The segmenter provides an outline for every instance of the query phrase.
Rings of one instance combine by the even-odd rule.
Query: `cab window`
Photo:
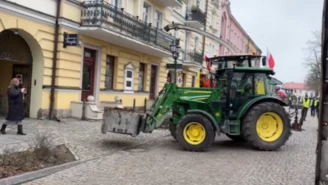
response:
[[[258,95],[265,95],[267,94],[267,90],[266,79],[267,79],[265,74],[257,74],[259,73],[255,74],[255,94]]]
[[[231,85],[232,89],[235,89],[239,95],[249,96],[254,95],[253,75],[254,74],[245,73],[239,72],[241,73],[235,73],[233,78],[232,81]]]

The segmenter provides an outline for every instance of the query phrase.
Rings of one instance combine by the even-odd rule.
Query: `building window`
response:
[[[199,7],[200,7],[200,0],[196,0],[196,6]]]
[[[134,14],[133,7],[134,9],[134,0],[127,0],[126,2],[127,12],[131,14]]]
[[[132,93],[133,91],[133,86],[134,72],[134,68],[131,63],[129,64],[125,67],[125,71],[124,86],[124,90],[125,90]]]
[[[122,8],[122,0],[111,0],[110,3],[114,6],[118,8]]]
[[[154,21],[155,27],[160,28],[158,29],[162,29],[162,26],[163,14],[157,10],[155,12]]]
[[[192,76],[192,87],[195,87],[196,85],[196,76]]]
[[[114,65],[115,57],[111,56],[107,56],[106,62],[106,66],[105,81],[105,88],[108,89],[113,89],[114,77]]]
[[[209,56],[212,57],[214,56],[214,45],[212,44],[210,44],[210,48],[208,49],[210,49]]]
[[[186,87],[185,80],[186,82],[186,74],[184,73],[182,73],[182,87]]]
[[[197,37],[195,37],[195,51],[198,51],[199,49],[199,38]]]
[[[149,4],[145,3],[144,2],[143,11],[143,21],[147,23],[150,23],[151,17],[151,6]]]
[[[145,69],[146,65],[144,63],[140,63],[139,66],[139,72],[138,81],[139,79],[138,86],[138,91],[142,92],[143,90],[144,92],[144,88],[145,74]]]
[[[211,18],[211,24],[214,29],[215,26],[215,13],[216,12],[212,11]]]

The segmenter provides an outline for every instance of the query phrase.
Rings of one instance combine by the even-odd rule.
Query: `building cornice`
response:
[[[52,25],[52,27],[55,23],[55,17],[33,9],[14,3],[10,2],[6,0],[2,0],[4,1],[0,1],[0,10],[9,14],[11,14],[20,17],[29,19],[35,21],[43,23],[48,25]]]

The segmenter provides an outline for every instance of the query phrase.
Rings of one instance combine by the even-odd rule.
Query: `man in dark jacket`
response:
[[[5,130],[8,124],[12,123],[17,124],[18,128],[17,134],[20,135],[27,135],[23,132],[22,121],[24,118],[24,103],[23,97],[25,93],[26,93],[25,88],[19,88],[19,80],[15,78],[13,79],[12,79],[7,91],[8,97],[8,113],[6,119],[6,120],[3,124],[0,130],[1,134],[6,134]]]
[[[311,116],[314,117],[316,116],[317,112],[318,105],[319,101],[317,97],[313,97],[310,104],[311,108]]]

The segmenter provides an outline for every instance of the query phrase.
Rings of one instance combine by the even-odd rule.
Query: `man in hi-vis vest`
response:
[[[318,104],[319,102],[318,98],[314,97],[311,102],[310,104],[311,106],[311,116],[314,117],[316,116]]]
[[[302,122],[303,121],[307,120],[306,119],[307,114],[308,110],[308,109],[310,105],[311,100],[309,99],[307,93],[304,98],[302,100],[302,104],[303,106],[301,114],[301,119],[303,118]]]

